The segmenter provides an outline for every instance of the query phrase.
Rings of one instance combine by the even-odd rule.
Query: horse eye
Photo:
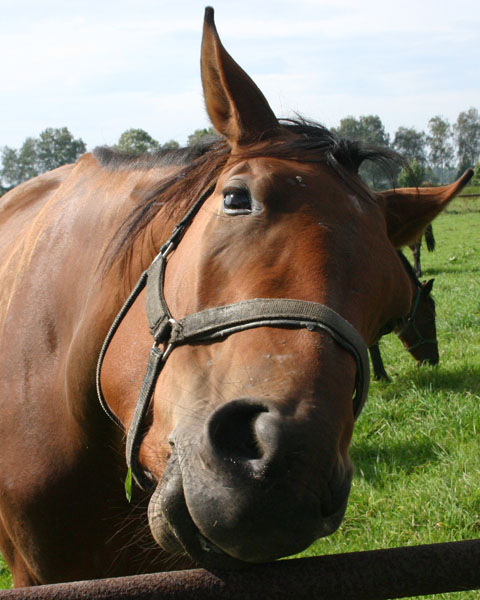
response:
[[[250,195],[247,190],[237,189],[235,190],[225,190],[223,196],[223,208],[225,213],[230,214],[248,214],[252,212],[252,201]]]

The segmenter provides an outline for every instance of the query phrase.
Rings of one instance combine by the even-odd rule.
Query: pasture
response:
[[[480,256],[480,198],[468,199],[457,198],[447,212],[435,220],[434,229],[437,245],[434,253],[422,252],[423,279],[435,278],[433,293],[436,303],[440,364],[436,367],[418,367],[396,337],[391,334],[382,340],[381,347],[386,369],[391,379],[390,383],[372,382],[369,399],[356,425],[351,451],[356,473],[345,519],[336,533],[315,543],[299,556],[306,556],[475,538],[480,536],[480,487],[478,481],[480,462],[478,435],[480,428]],[[10,588],[11,580],[5,564],[0,561],[0,588]],[[461,600],[478,597],[478,591],[434,596]]]

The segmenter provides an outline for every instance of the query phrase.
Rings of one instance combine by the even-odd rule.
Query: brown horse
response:
[[[434,279],[420,283],[413,268],[401,251],[397,251],[407,273],[412,291],[412,304],[409,314],[401,319],[395,325],[393,330],[402,342],[408,352],[417,360],[418,364],[427,364],[434,365],[438,364],[439,359],[435,317],[435,302],[431,295]],[[388,376],[385,370],[379,347],[379,342],[369,347],[369,349],[375,380],[388,380]]]
[[[202,565],[233,567],[295,553],[340,526],[353,476],[348,451],[354,425],[368,388],[368,346],[386,324],[407,315],[412,302],[407,276],[394,248],[411,242],[465,184],[470,174],[446,188],[372,193],[355,174],[365,154],[359,146],[339,141],[321,126],[278,122],[260,90],[224,49],[215,30],[212,10],[207,8],[202,46],[202,80],[208,115],[224,140],[196,150],[149,159],[128,159],[101,152],[27,182],[3,197],[0,206],[0,337],[0,542],[17,586]],[[124,496],[125,442],[134,478],[145,490],[134,485],[131,505]],[[98,404],[95,376],[100,353],[99,394],[109,420]],[[127,297],[127,302],[100,352],[107,332]]]

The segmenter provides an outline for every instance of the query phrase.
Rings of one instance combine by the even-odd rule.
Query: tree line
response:
[[[480,185],[480,113],[473,107],[460,113],[455,123],[451,124],[448,120],[439,115],[432,117],[428,123],[427,131],[420,131],[412,127],[399,126],[392,139],[386,131],[381,119],[377,115],[349,116],[341,120],[339,126],[331,129],[340,137],[362,141],[374,147],[386,147],[402,155],[405,161],[389,176],[379,164],[366,162],[362,166],[359,173],[374,190],[392,186],[392,174],[400,186],[440,185],[451,181],[468,167],[475,166],[474,184]],[[75,161],[86,152],[86,145],[83,140],[74,138],[67,127],[45,129],[38,138],[28,137],[19,149],[4,146],[1,150],[0,176],[2,185],[0,193],[24,181],[44,172]],[[113,148],[121,152],[135,155],[179,148],[179,143],[174,140],[161,143],[144,130],[131,128],[122,133]],[[188,145],[195,144],[204,137],[215,135],[213,128],[198,129],[188,137]]]

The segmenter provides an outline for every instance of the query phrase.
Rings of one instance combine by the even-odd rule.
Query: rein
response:
[[[334,340],[354,357],[357,367],[353,405],[354,419],[358,417],[366,400],[369,384],[369,367],[367,347],[361,335],[347,320],[330,308],[320,303],[284,298],[255,298],[196,312],[177,320],[172,317],[164,296],[164,280],[167,258],[179,244],[184,233],[213,188],[209,188],[195,203],[175,228],[148,269],[143,272],[133,290],[116,317],[106,337],[99,356],[96,372],[96,384],[99,401],[106,414],[122,429],[123,425],[107,404],[100,385],[100,374],[106,351],[121,322],[142,290],[146,287],[146,312],[153,340],[146,372],[129,429],[127,434],[126,451],[127,464],[137,484],[144,489],[151,487],[151,480],[139,465],[139,451],[143,437],[144,421],[150,405],[157,379],[168,357],[176,347],[195,343],[217,341],[239,331],[260,327],[305,328],[310,331],[326,331]]]

